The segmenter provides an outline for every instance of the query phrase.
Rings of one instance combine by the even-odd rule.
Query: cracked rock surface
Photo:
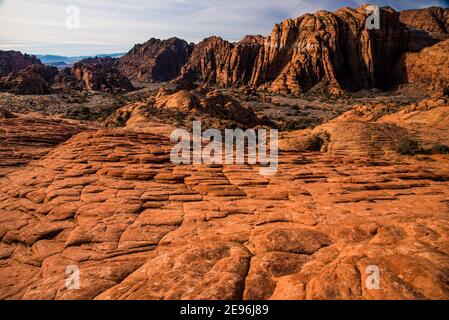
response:
[[[449,299],[449,158],[446,154],[424,158],[396,157],[381,160],[362,156],[296,152],[281,152],[278,171],[274,176],[259,176],[259,167],[247,165],[175,165],[170,162],[171,145],[166,134],[141,128],[86,130],[65,139],[57,139],[40,158],[16,165],[0,178],[0,299]],[[66,289],[66,269],[70,265],[80,269],[80,290]],[[380,270],[380,289],[367,289],[369,266],[375,265]],[[2,125],[1,138],[7,132]]]

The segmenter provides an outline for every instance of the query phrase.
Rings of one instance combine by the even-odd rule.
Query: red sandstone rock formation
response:
[[[449,8],[431,7],[430,8],[406,10],[400,12],[400,21],[409,26],[427,31],[431,33],[435,36],[444,39],[449,37]]]
[[[92,58],[87,58],[80,61],[79,62],[79,63],[94,64],[99,64],[104,65],[108,67],[113,68],[117,62],[118,60],[118,58],[108,57],[96,57]]]
[[[16,94],[27,95],[39,95],[46,94],[50,93],[50,87],[48,84],[41,76],[34,73],[29,73],[18,71],[20,72],[10,74],[8,77],[3,78],[0,82],[0,90],[8,91]]]
[[[365,27],[366,12],[364,7],[357,9],[344,8],[333,13],[322,11],[287,20],[275,26],[271,34],[266,38],[258,37],[249,42],[247,38],[240,42],[233,44],[216,37],[208,38],[196,46],[187,64],[183,69],[181,78],[215,83],[222,86],[231,86],[248,85],[282,93],[299,93],[317,86],[325,86],[332,92],[338,93],[343,89],[354,90],[373,87],[386,88],[391,84],[389,70],[405,51],[419,50],[438,41],[420,31],[408,28],[399,22],[399,13],[389,8],[381,8],[381,29],[368,31]]]
[[[15,51],[0,51],[0,78],[9,74],[13,72],[16,72],[29,66],[33,64],[40,64],[41,62],[34,56],[32,56]]]
[[[197,120],[205,121],[210,125],[214,127],[231,127],[252,128],[258,125],[267,124],[260,120],[251,108],[245,106],[232,96],[216,90],[211,90],[207,88],[198,88],[194,90],[182,90],[173,92],[162,87],[154,97],[150,97],[146,102],[129,104],[119,109],[104,122],[107,127],[152,125],[152,120],[157,120],[163,123],[171,123],[179,126],[183,125],[190,126],[192,121]],[[182,119],[176,119],[180,117],[182,115]]]
[[[59,88],[67,88],[65,89],[76,88],[90,91],[119,92],[127,92],[133,90],[134,88],[130,81],[116,69],[108,66],[107,64],[93,60],[94,61],[78,62],[70,69],[67,68],[59,73],[56,79],[56,86]]]
[[[0,111],[0,138],[0,299],[442,299],[449,299],[449,156],[444,154],[409,157],[391,152],[401,137],[412,136],[423,145],[449,141],[449,100],[443,97],[436,97],[406,106],[374,104],[358,106],[332,121],[308,130],[290,132],[282,136],[277,173],[272,176],[259,176],[259,166],[250,164],[176,165],[170,161],[170,126],[136,126],[141,122],[165,110],[239,119],[252,118],[235,99],[219,90],[198,89],[170,92],[163,89],[146,103],[138,103],[119,109],[115,115],[131,113],[125,128],[89,128],[62,120],[19,117]],[[350,75],[364,86],[374,86],[388,74],[380,74],[404,50],[419,47],[421,39],[397,22],[397,14],[386,8],[387,33],[361,30],[364,12],[343,9],[334,14],[322,12],[281,23],[268,39],[249,37],[235,44],[211,37],[199,45],[202,49],[193,53],[184,73],[187,78],[207,77],[206,81],[224,85],[250,85],[280,92],[296,92],[325,83],[336,91],[351,87]],[[444,60],[447,41],[404,57],[405,70],[419,82],[434,81],[435,75],[444,74],[448,67]],[[66,70],[57,76],[89,89],[117,87],[116,71],[99,61]],[[80,289],[70,291],[66,285],[69,265],[80,269]],[[369,266],[376,266],[380,273],[380,287],[375,290],[368,288]],[[33,65],[34,72],[25,73],[51,83],[50,74]],[[306,152],[317,146],[316,137],[323,152]],[[382,61],[381,50],[389,54]],[[396,26],[405,33],[395,34]],[[254,63],[249,69],[246,60]]]
[[[449,94],[449,61],[448,57],[449,49],[449,39],[440,42],[431,47],[426,48],[418,53],[405,53],[398,62],[395,68],[395,76],[401,82],[416,83],[423,83],[431,85],[431,87],[441,95],[445,95]]]
[[[279,169],[275,176],[259,176],[257,167],[249,165],[175,165],[170,162],[171,145],[167,137],[148,131],[127,129],[101,130],[81,133],[56,148],[40,160],[29,162],[27,166],[0,178],[0,299],[447,299],[449,295],[448,279],[449,271],[448,220],[449,174],[448,157],[431,160],[405,157],[379,158],[312,153],[284,152],[280,154]],[[76,265],[80,270],[80,290],[68,290],[66,267]],[[379,267],[381,283],[379,290],[367,289],[367,267],[372,265]]]
[[[280,150],[293,151],[319,150],[333,154],[356,155],[374,157],[378,156],[389,157],[394,157],[398,144],[405,138],[411,138],[418,141],[421,147],[429,149],[437,144],[444,145],[449,141],[449,98],[444,98],[435,97],[423,100],[416,104],[413,104],[399,110],[381,104],[357,107],[326,123],[311,129],[293,131],[281,134],[280,143]]]
[[[126,76],[130,79],[145,82],[162,82],[171,80],[177,77],[182,67],[186,62],[190,55],[193,45],[176,38],[171,38],[167,40],[152,39],[142,44],[137,45],[124,56],[119,58],[115,66]]]
[[[14,93],[27,95],[28,94],[37,94],[39,95],[51,93],[51,85],[53,84],[55,77],[58,73],[58,68],[41,64],[33,64],[19,71],[10,73],[9,75],[0,79],[0,89]]]
[[[33,160],[39,159],[59,144],[67,140],[74,135],[82,131],[87,129],[87,126],[74,123],[70,123],[62,120],[58,120],[35,118],[28,117],[20,118],[0,108],[0,177],[25,165],[29,162]]]

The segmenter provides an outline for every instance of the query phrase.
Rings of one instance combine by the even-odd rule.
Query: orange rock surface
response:
[[[166,135],[142,129],[125,128],[82,132],[56,147],[41,158],[0,178],[0,299],[447,299],[449,295],[449,157],[442,155],[428,158],[392,157],[385,158],[323,153],[281,152],[277,175],[261,177],[257,167],[246,165],[172,165],[169,159],[170,144]],[[66,267],[74,265],[80,269],[80,290],[66,289]],[[380,289],[370,289],[366,286],[368,265],[380,269]]]

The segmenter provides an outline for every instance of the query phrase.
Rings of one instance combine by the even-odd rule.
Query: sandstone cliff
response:
[[[448,58],[449,46],[449,39],[440,42],[431,47],[423,49],[420,53],[405,53],[398,62],[393,73],[399,82],[418,83],[422,83],[429,84],[432,89],[443,95],[449,94],[449,62]]]
[[[425,30],[442,39],[449,37],[449,8],[432,7],[423,9],[407,10],[401,11],[400,16],[400,21],[407,25],[411,26],[415,28]]]
[[[29,66],[33,64],[41,64],[40,60],[35,57],[15,51],[0,51],[0,78],[9,74],[13,72],[16,72]]]
[[[112,92],[116,93],[121,92],[127,92],[133,90],[134,88],[130,81],[116,69],[108,66],[106,63],[102,63],[94,60],[94,61],[77,62],[72,68],[61,71],[56,80],[56,86],[59,88],[67,88],[65,89],[76,88],[91,91],[95,91]]]
[[[357,9],[344,8],[332,13],[325,11],[320,11],[314,14],[306,14],[295,19],[289,19],[275,26],[269,37],[255,37],[249,42],[247,38],[237,43],[230,43],[220,38],[214,37],[208,38],[196,46],[189,60],[181,72],[181,79],[200,80],[224,86],[235,86],[246,85],[281,93],[299,93],[313,88],[326,87],[331,92],[337,93],[344,89],[355,90],[374,87],[387,88],[391,85],[389,70],[405,51],[417,51],[438,41],[423,31],[409,28],[399,21],[399,13],[390,8],[381,8],[381,28],[377,30],[367,30],[365,26],[366,15],[365,6]]]
[[[177,77],[182,67],[186,62],[190,55],[193,45],[186,42],[186,41],[175,38],[171,38],[167,40],[152,39],[142,44],[137,45],[124,56],[118,59],[115,66],[126,76],[130,79],[145,82],[162,82],[171,80]]]
[[[9,75],[0,79],[0,90],[4,90],[18,94],[47,94],[51,92],[51,84],[53,83],[54,79],[58,72],[58,68],[40,64],[33,64],[19,71],[10,73]]]

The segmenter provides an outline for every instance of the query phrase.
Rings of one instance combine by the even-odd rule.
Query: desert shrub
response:
[[[441,144],[436,144],[428,151],[433,154],[449,154],[449,146]]]
[[[418,154],[421,150],[417,141],[409,138],[403,138],[399,143],[396,148],[396,150],[399,154],[404,155],[414,155]]]
[[[182,126],[187,115],[185,112],[180,111],[176,111],[174,114],[174,119],[176,123],[177,126]]]
[[[115,120],[114,126],[117,127],[124,127],[131,116],[131,112],[127,111],[123,114],[119,114]]]
[[[293,121],[279,127],[280,132],[281,131],[287,131],[300,130],[312,127],[316,125],[317,123],[317,119],[303,117],[305,118],[300,118],[299,120]]]
[[[126,120],[120,115],[115,119],[114,126],[117,127],[124,127],[126,124]]]
[[[324,143],[324,141],[322,137],[317,135],[315,135],[309,139],[308,142],[307,150],[310,151],[321,151],[321,148]]]
[[[82,106],[82,107],[71,110],[67,113],[67,117],[70,119],[83,120],[89,120],[92,118],[92,114],[90,108],[86,106]]]
[[[148,116],[152,116],[157,115],[158,111],[156,106],[152,103],[146,103],[143,107],[143,109]]]

